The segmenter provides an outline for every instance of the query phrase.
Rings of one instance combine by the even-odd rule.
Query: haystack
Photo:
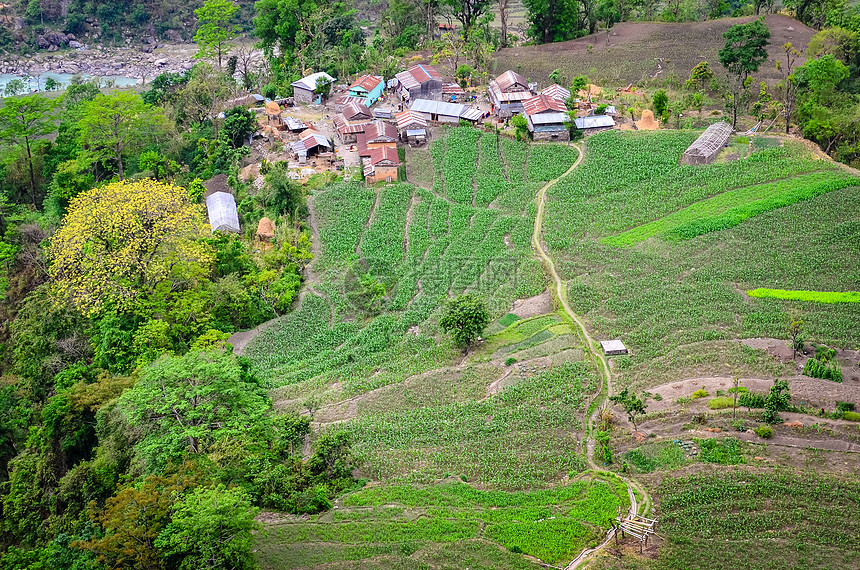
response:
[[[636,125],[639,130],[659,130],[659,123],[655,120],[653,112],[648,109],[642,111],[642,116],[641,120],[636,122]]]
[[[273,221],[267,217],[263,217],[259,222],[256,234],[263,241],[269,241],[273,238],[275,233],[275,229]]]

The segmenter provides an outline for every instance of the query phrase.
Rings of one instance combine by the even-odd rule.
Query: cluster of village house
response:
[[[431,125],[458,124],[462,121],[477,124],[489,119],[506,121],[518,113],[526,118],[531,137],[535,140],[564,142],[569,140],[568,113],[566,102],[571,96],[571,92],[555,83],[539,91],[537,83],[530,83],[521,75],[513,71],[507,71],[490,81],[487,95],[489,110],[482,110],[458,101],[469,101],[475,97],[453,81],[446,81],[432,65],[416,64],[387,81],[381,76],[366,74],[357,78],[342,95],[336,96],[333,101],[336,114],[332,119],[334,130],[341,143],[357,149],[366,184],[397,181],[401,163],[397,148],[398,143],[414,146],[425,144],[429,139]],[[287,148],[299,165],[305,165],[311,156],[334,162],[336,155],[334,142],[316,129],[293,117],[283,117],[280,103],[295,104],[319,104],[324,102],[321,88],[335,85],[336,79],[324,72],[317,72],[292,83],[293,97],[289,100],[267,101],[258,95],[249,96],[245,102],[258,106],[265,105],[265,114],[276,130],[295,134],[297,139],[288,143]],[[578,109],[587,115],[575,119],[576,127],[583,130],[612,128],[615,124],[611,106],[605,114],[593,115],[594,106],[588,100]],[[373,106],[385,99],[386,91],[390,96],[390,107]],[[218,211],[232,208],[222,198],[218,198]],[[216,222],[210,214],[213,230]]]

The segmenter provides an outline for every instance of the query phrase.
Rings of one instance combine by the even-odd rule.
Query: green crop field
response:
[[[758,289],[748,290],[747,294],[752,297],[781,299],[803,301],[821,303],[860,303],[860,292],[855,291],[843,292],[798,291],[757,288]]]
[[[733,471],[677,478],[665,478],[660,486],[663,533],[668,539],[657,568],[665,569],[706,569],[724,567],[727,560],[742,560],[745,568],[765,569],[822,568],[851,568],[860,564],[860,524],[854,515],[860,507],[860,484],[855,480],[835,479],[811,473],[774,472],[760,473]]]
[[[611,131],[587,138],[583,164],[549,190],[543,236],[564,278],[569,279],[569,297],[575,311],[585,316],[598,338],[622,338],[634,354],[620,371],[623,381],[654,385],[685,373],[701,375],[730,371],[782,374],[775,363],[730,340],[747,337],[784,337],[790,311],[800,311],[806,338],[847,348],[860,346],[856,324],[860,318],[857,303],[810,304],[784,299],[747,297],[746,290],[761,286],[834,291],[852,290],[857,281],[856,268],[860,262],[860,217],[854,201],[858,189],[830,163],[817,159],[795,141],[776,139],[777,144],[761,145],[748,159],[704,166],[678,166],[678,158],[699,133],[682,131],[632,132]],[[781,198],[792,192],[796,188],[822,188],[830,191],[777,208],[765,208],[730,227],[680,239],[662,237],[663,232],[712,216],[719,217],[768,191]],[[621,248],[604,242],[623,238],[631,245]]]
[[[596,541],[615,514],[618,506],[626,507],[629,503],[624,485],[615,479],[602,477],[572,482],[552,489],[524,492],[483,491],[461,482],[448,482],[431,486],[379,486],[366,488],[344,497],[341,509],[305,520],[274,525],[259,544],[259,558],[265,568],[298,568],[326,562],[351,561],[363,568],[372,563],[369,559],[384,556],[390,567],[402,568],[411,559],[416,568],[429,568],[438,549],[470,552],[480,568],[534,568],[532,564],[513,553],[521,552],[551,563],[562,562],[571,558],[583,547]]]

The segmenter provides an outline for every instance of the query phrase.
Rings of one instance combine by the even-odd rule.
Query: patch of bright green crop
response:
[[[624,246],[631,245],[659,235],[679,239],[689,239],[703,234],[726,229],[736,226],[748,218],[829,192],[858,184],[860,180],[835,172],[809,174],[781,181],[730,190],[694,204],[662,218],[602,240],[606,245]]]
[[[794,290],[788,290],[759,288],[746,291],[750,297],[767,298],[802,301],[821,303],[860,303],[860,292],[853,291],[845,292],[825,292]]]

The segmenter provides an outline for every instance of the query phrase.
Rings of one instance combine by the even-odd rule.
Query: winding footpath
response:
[[[546,192],[561,180],[573,172],[583,159],[584,154],[581,146],[574,145],[579,154],[573,165],[562,175],[548,182],[536,194],[537,211],[532,239],[532,245],[543,266],[555,285],[555,296],[567,315],[577,326],[579,335],[591,360],[601,374],[601,388],[589,406],[595,408],[587,420],[585,453],[589,466],[596,471],[607,471],[595,463],[592,456],[595,448],[594,427],[595,421],[600,412],[600,403],[613,395],[612,377],[608,362],[599,345],[589,333],[583,321],[571,308],[567,299],[567,290],[543,244],[542,229],[545,212]],[[638,514],[640,509],[637,500],[637,493],[643,498],[642,515],[650,510],[651,502],[646,490],[637,483],[620,476],[618,477],[626,483],[631,504],[630,511],[631,516]],[[575,559],[566,566],[564,570],[573,570],[577,568],[594,554],[607,545],[614,535],[614,530],[609,530],[604,540],[596,547],[583,550]],[[606,392],[605,397],[602,388],[605,379]]]

